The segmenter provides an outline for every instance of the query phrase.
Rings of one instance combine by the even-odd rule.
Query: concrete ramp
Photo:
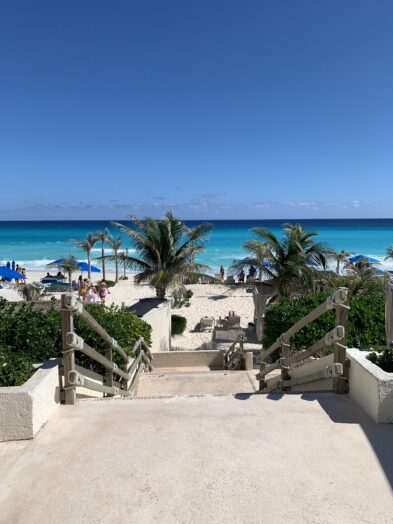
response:
[[[185,396],[191,396],[212,395],[217,396],[228,395],[232,395],[244,393],[254,393],[257,388],[257,383],[253,374],[246,371],[223,371],[197,372],[192,369],[178,369],[177,371],[169,370],[142,375],[136,393],[135,398],[155,398]]]

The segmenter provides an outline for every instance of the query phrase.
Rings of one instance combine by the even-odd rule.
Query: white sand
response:
[[[206,284],[186,286],[193,291],[193,296],[190,301],[190,306],[172,310],[172,313],[184,316],[187,320],[187,327],[184,334],[173,337],[172,342],[172,349],[196,349],[211,341],[212,333],[202,333],[194,331],[201,318],[205,316],[212,316],[217,320],[228,315],[229,311],[233,311],[241,317],[241,326],[246,328],[249,322],[253,322],[254,307],[251,293],[247,293],[245,288],[229,289],[225,286]],[[124,304],[128,306],[132,305],[142,298],[155,297],[155,291],[147,285],[135,285],[131,275],[128,280],[119,282],[115,287],[110,289],[110,294],[107,299],[107,305],[113,304],[118,305]],[[28,282],[38,281],[46,275],[46,271],[31,271],[27,270]],[[9,300],[20,300],[19,295],[14,290],[0,289],[0,295]],[[92,274],[93,282],[99,282],[100,274]],[[107,272],[107,279],[114,280],[113,272]]]

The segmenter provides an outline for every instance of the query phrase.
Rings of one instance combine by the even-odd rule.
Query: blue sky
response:
[[[393,2],[389,0],[256,0],[243,2],[228,0],[118,0],[114,2],[93,0],[58,2],[37,0],[0,3],[0,178],[0,219],[68,219],[123,218],[131,213],[161,215],[169,206],[182,218],[236,218],[393,217]]]

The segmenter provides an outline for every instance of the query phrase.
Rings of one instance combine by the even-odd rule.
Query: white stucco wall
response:
[[[168,300],[160,303],[145,314],[141,318],[149,324],[151,325],[152,329],[151,340],[152,338],[151,351],[154,352],[161,352],[170,351],[171,347],[171,302]]]
[[[355,400],[377,423],[393,423],[393,373],[387,373],[367,359],[368,352],[364,352],[354,348],[347,349],[347,355],[351,362],[349,372],[349,396]]]
[[[0,387],[0,441],[14,440],[31,439],[47,421],[52,414],[57,408],[59,404],[59,392],[58,359],[53,359],[43,364],[26,383],[18,387]]]

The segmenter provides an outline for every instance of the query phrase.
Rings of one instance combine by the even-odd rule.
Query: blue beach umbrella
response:
[[[355,263],[361,260],[363,260],[368,263],[373,264],[377,264],[381,263],[380,261],[374,258],[363,255],[358,255],[350,257],[349,256],[348,261],[351,263]]]
[[[6,266],[0,266],[0,276],[9,280],[16,279],[26,279],[26,276],[18,272],[14,271]]]
[[[78,264],[82,272],[84,271],[88,271],[88,264],[85,262],[78,262]],[[91,272],[95,272],[98,273],[102,271],[96,266],[92,265],[91,264],[90,270],[91,268]]]
[[[86,262],[76,261],[76,263],[79,267],[82,272],[84,271],[88,271],[88,265]],[[50,265],[62,265],[64,261],[64,259],[60,259],[51,263]],[[99,272],[101,271],[98,267],[91,265],[91,272]]]

